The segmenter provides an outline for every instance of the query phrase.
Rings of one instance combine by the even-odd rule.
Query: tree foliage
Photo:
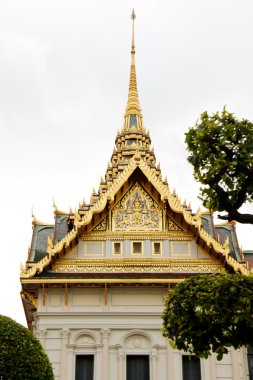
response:
[[[0,380],[53,380],[54,378],[51,364],[40,343],[32,334],[29,330],[11,319],[5,316],[0,315]]]
[[[213,352],[217,353],[217,359],[221,360],[224,353],[227,353],[229,346],[237,349],[243,346],[252,345],[253,339],[253,277],[239,274],[213,274],[211,275],[198,275],[190,278],[178,284],[175,289],[171,290],[165,301],[165,305],[163,315],[163,335],[169,339],[172,346],[190,353],[194,354],[198,357],[206,358]]]
[[[233,114],[228,112],[225,108],[221,111],[209,116],[207,112],[202,113],[195,126],[190,128],[186,135],[187,148],[190,153],[187,160],[193,165],[195,178],[204,186],[199,190],[201,191],[200,198],[206,208],[216,211],[226,211],[228,215],[221,215],[220,218],[231,221],[235,220],[241,223],[253,223],[253,215],[249,214],[241,214],[238,210],[244,203],[253,201],[253,123],[245,119],[237,120]]]

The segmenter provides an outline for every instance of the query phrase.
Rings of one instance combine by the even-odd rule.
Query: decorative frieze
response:
[[[204,259],[172,259],[168,258],[150,259],[129,259],[125,258],[113,259],[106,258],[108,259],[91,259],[70,261],[71,263],[67,260],[58,261],[54,266],[53,271],[60,273],[111,273],[132,273],[137,272],[146,273],[162,273],[166,272],[175,273],[195,273],[205,273],[220,272],[223,267],[220,263],[214,260]]]

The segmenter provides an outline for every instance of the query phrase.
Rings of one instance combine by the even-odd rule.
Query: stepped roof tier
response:
[[[38,292],[44,293],[46,288],[52,286],[64,286],[66,289],[71,286],[108,286],[114,284],[128,284],[167,286],[175,284],[187,276],[199,273],[215,273],[224,269],[230,272],[250,273],[237,243],[234,223],[215,227],[211,212],[193,212],[186,202],[182,203],[174,191],[170,191],[167,179],[163,180],[160,168],[156,161],[149,134],[144,127],[138,95],[135,62],[134,19],[136,15],[132,12],[132,32],[131,65],[128,97],[122,130],[117,133],[114,150],[104,178],[101,182],[98,191],[93,190],[89,203],[81,202],[75,212],[70,211],[66,213],[57,209],[54,203],[55,222],[53,226],[33,219],[33,236],[26,263],[21,269],[22,298],[28,323],[31,328],[34,312],[37,308]],[[133,242],[139,250],[144,246],[148,253],[135,254]]]

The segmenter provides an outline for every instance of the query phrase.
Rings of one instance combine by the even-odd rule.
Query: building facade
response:
[[[133,26],[129,91],[123,127],[116,137],[114,150],[104,178],[102,178],[97,192],[93,191],[90,202],[81,204],[76,212],[65,213],[54,207],[55,225],[48,225],[33,219],[33,236],[25,267],[21,269],[22,298],[28,326],[40,340],[52,363],[56,380],[226,380],[248,380],[248,364],[245,350],[230,350],[221,362],[217,362],[215,355],[206,360],[191,358],[183,352],[172,349],[160,331],[162,324],[161,318],[164,296],[180,281],[189,276],[200,273],[218,273],[222,270],[247,274],[248,270],[238,246],[233,223],[214,227],[211,212],[192,212],[191,207],[181,203],[175,192],[170,192],[167,179],[163,179],[153,151],[149,132],[144,128],[137,88],[135,64],[134,25],[135,16],[133,12]]]

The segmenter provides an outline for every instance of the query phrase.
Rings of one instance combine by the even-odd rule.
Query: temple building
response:
[[[34,217],[32,240],[25,266],[21,270],[22,300],[29,329],[39,338],[52,363],[56,380],[248,380],[248,366],[246,349],[230,350],[219,363],[214,355],[206,360],[192,358],[184,352],[172,349],[161,333],[164,296],[183,279],[199,273],[218,273],[224,270],[230,273],[238,272],[248,274],[248,267],[239,248],[233,222],[215,227],[211,212],[192,211],[190,206],[180,201],[175,191],[171,192],[166,178],[162,174],[151,145],[150,133],[145,129],[138,96],[135,63],[134,21],[135,16],[133,11],[131,61],[129,91],[122,129],[116,135],[115,145],[109,165],[97,191],[93,191],[89,203],[81,203],[75,212],[62,212],[54,206],[55,225],[42,224]]]

